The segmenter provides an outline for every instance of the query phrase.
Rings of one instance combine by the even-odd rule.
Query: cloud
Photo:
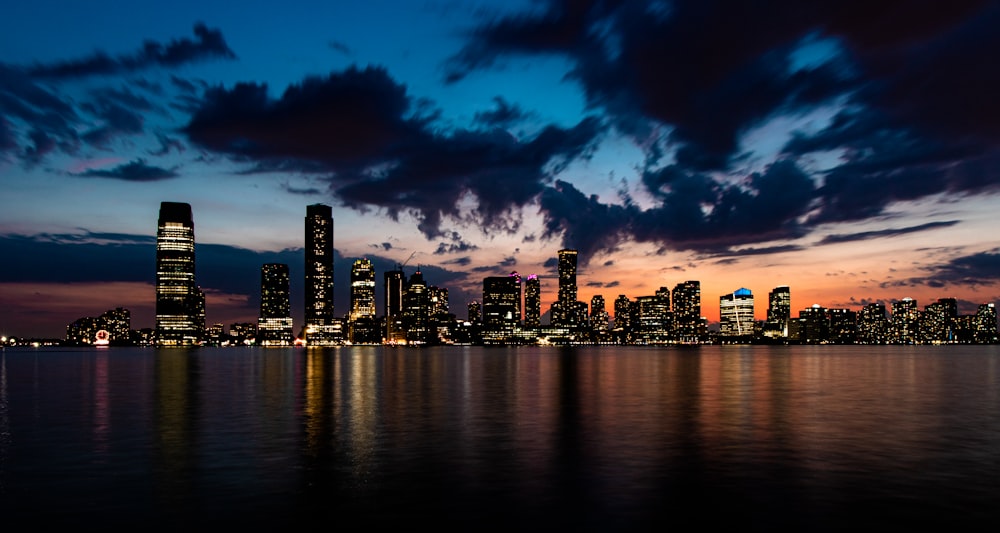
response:
[[[877,238],[889,237],[924,231],[945,227],[951,227],[960,222],[956,220],[944,221],[932,222],[919,225],[902,228],[893,228],[848,234],[834,234],[828,235],[818,242],[819,245],[859,241]]]
[[[445,235],[444,220],[470,221],[492,230],[515,231],[521,226],[516,211],[535,200],[552,176],[572,161],[588,157],[604,126],[592,116],[569,128],[549,125],[532,138],[518,140],[505,131],[496,128],[443,131],[434,126],[434,117],[422,115],[424,109],[382,67],[350,68],[321,77],[311,77],[287,88],[277,100],[269,97],[266,85],[242,82],[229,89],[218,87],[209,90],[184,131],[192,142],[206,149],[269,168],[280,162],[285,170],[294,166],[324,172],[332,191],[345,205],[358,209],[381,208],[392,218],[411,214],[428,239]],[[473,213],[462,213],[461,200],[471,197],[478,202]]]
[[[563,57],[570,63],[566,77],[580,85],[590,109],[602,113],[615,129],[633,137],[648,156],[641,182],[658,204],[642,211],[627,201],[618,206],[585,197],[564,181],[547,190],[542,199],[550,236],[564,230],[569,245],[581,240],[585,216],[609,215],[632,225],[619,234],[598,229],[592,250],[608,249],[620,237],[660,243],[669,248],[708,249],[805,235],[822,223],[861,220],[882,215],[890,204],[943,193],[976,194],[1000,189],[1000,72],[995,65],[1000,64],[1000,4],[976,0],[922,5],[892,1],[876,5],[830,1],[745,3],[728,1],[551,2],[485,22],[474,29],[464,48],[449,60],[447,80],[455,84],[483,69],[500,68],[510,58]],[[748,152],[743,142],[747,133],[777,118],[794,119],[817,112],[834,117],[817,129],[795,131],[778,154]],[[738,168],[757,157],[772,166],[754,183],[733,184],[733,176],[748,173]],[[809,158],[822,152],[839,156],[829,167],[816,169]],[[582,210],[578,215],[566,210],[570,204]]]
[[[545,219],[546,237],[562,234],[564,243],[579,250],[581,262],[585,264],[595,253],[613,251],[618,242],[625,239],[705,252],[716,252],[735,246],[778,239],[793,239],[807,232],[798,219],[806,213],[815,193],[815,186],[811,179],[791,161],[783,160],[770,165],[764,172],[751,174],[740,184],[724,185],[703,174],[686,172],[674,166],[644,175],[644,181],[659,201],[658,205],[643,209],[627,201],[623,205],[602,203],[597,196],[587,197],[568,182],[560,181],[542,194],[541,209]],[[778,248],[767,252],[787,251],[791,248]]]
[[[93,89],[82,97],[64,94],[67,84],[91,76],[122,75],[153,66],[172,68],[189,62],[212,57],[235,58],[219,32],[199,24],[195,28],[196,40],[182,39],[165,44],[147,42],[140,52],[114,58],[100,51],[83,59],[47,64],[24,66],[0,64],[0,153],[14,153],[27,167],[37,165],[49,154],[59,152],[76,156],[81,148],[90,147],[105,150],[114,149],[113,142],[122,137],[144,133],[144,115],[162,109],[140,93],[144,91],[162,99],[162,87],[142,80],[130,80],[129,87]],[[174,77],[174,86],[188,93],[180,97],[190,99],[196,87],[193,83]],[[162,139],[161,153],[167,153],[170,147],[179,148],[177,144]]]
[[[172,68],[190,62],[212,58],[235,59],[236,55],[228,46],[219,30],[209,28],[199,22],[194,27],[195,39],[175,39],[166,44],[149,41],[143,44],[142,49],[132,54],[113,57],[104,52],[97,52],[81,59],[59,62],[51,64],[37,64],[27,69],[27,73],[34,78],[47,79],[66,79],[100,75],[109,75],[135,71],[156,66]]]
[[[347,44],[340,41],[334,40],[330,40],[328,45],[331,49],[341,53],[347,56],[353,56],[353,51]]]
[[[165,169],[160,167],[147,165],[143,159],[137,159],[128,163],[109,169],[91,169],[84,172],[70,175],[81,177],[94,177],[116,179],[134,182],[142,182],[159,181],[180,176],[174,169]]]
[[[955,258],[944,264],[929,268],[933,274],[922,280],[918,280],[931,286],[940,287],[948,285],[963,285],[970,286],[995,285],[1000,279],[1000,249],[981,252],[966,256]]]
[[[490,110],[477,112],[474,117],[474,122],[483,126],[490,127],[509,128],[534,115],[523,110],[518,105],[509,102],[501,96],[495,96],[493,100],[495,108]]]

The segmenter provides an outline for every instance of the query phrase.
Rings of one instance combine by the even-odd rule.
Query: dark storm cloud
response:
[[[215,57],[230,58],[236,57],[225,43],[220,32],[199,24],[195,28],[196,40],[182,39],[165,44],[147,42],[140,52],[114,58],[101,52],[80,60],[29,66],[0,65],[0,117],[8,127],[8,140],[0,149],[18,155],[23,163],[30,166],[38,163],[47,155],[56,151],[75,156],[82,146],[108,150],[115,139],[144,133],[144,114],[158,109],[156,105],[132,89],[162,97],[162,87],[142,80],[131,80],[128,88],[107,88],[91,91],[89,99],[72,98],[62,93],[62,85],[84,77],[96,75],[117,75],[155,66],[174,67],[193,61]],[[175,86],[192,91],[195,84],[175,78]]]
[[[564,244],[579,249],[581,262],[586,264],[594,253],[613,250],[618,242],[627,236],[639,242],[670,243],[672,247],[712,253],[735,246],[777,239],[798,238],[806,232],[798,220],[808,209],[815,190],[812,180],[791,161],[778,161],[761,173],[754,173],[738,184],[725,185],[705,175],[686,172],[674,166],[644,176],[644,181],[660,202],[656,207],[641,209],[630,202],[620,205],[603,203],[595,196],[587,197],[568,182],[559,181],[541,195],[541,207],[545,220],[547,236],[563,235]],[[788,247],[766,252],[786,251]]]
[[[894,228],[856,233],[852,234],[832,234],[827,236],[820,240],[817,244],[830,244],[868,240],[878,238],[889,237],[946,227],[950,227],[960,222],[953,219],[953,221],[946,221],[932,222],[920,225],[901,228]]]
[[[202,147],[268,168],[280,162],[284,170],[294,167],[315,171],[325,170],[333,192],[345,205],[358,209],[381,207],[394,219],[405,213],[416,217],[419,229],[430,239],[443,235],[442,223],[445,219],[462,220],[461,201],[471,194],[477,202],[473,221],[492,230],[515,231],[521,222],[515,211],[536,199],[552,176],[571,161],[588,156],[604,127],[596,118],[586,118],[573,127],[546,126],[533,138],[520,140],[500,129],[440,131],[433,126],[434,117],[421,114],[424,110],[383,68],[351,68],[322,77],[311,77],[286,89],[279,99],[270,99],[265,85],[241,83],[230,89],[219,87],[207,91],[202,105],[184,130],[190,140]]]
[[[173,169],[166,169],[155,166],[147,165],[143,159],[138,159],[111,169],[91,169],[84,172],[70,175],[81,177],[88,177],[107,178],[135,182],[146,182],[163,180],[177,177],[180,175]]]
[[[495,106],[492,110],[477,112],[474,117],[474,121],[478,124],[489,127],[494,127],[507,128],[516,125],[522,121],[532,116],[532,114],[522,109],[517,105],[509,102],[501,96],[496,96],[493,100]]]
[[[175,150],[179,153],[183,153],[187,147],[178,139],[172,138],[159,132],[156,136],[158,141],[160,144],[160,148],[154,151],[149,152],[150,155],[159,156],[164,156]]]
[[[77,78],[98,75],[108,75],[135,71],[155,66],[175,67],[185,63],[211,58],[235,59],[236,55],[228,46],[219,30],[209,28],[199,23],[194,26],[195,39],[175,39],[166,44],[149,41],[144,43],[142,49],[132,54],[113,57],[104,52],[99,51],[81,59],[59,62],[45,65],[39,64],[28,69],[28,74],[37,78],[58,79]]]
[[[641,141],[648,154],[642,183],[660,204],[642,212],[627,202],[621,208],[585,197],[564,183],[543,194],[550,236],[564,230],[567,245],[582,241],[594,250],[610,248],[619,236],[660,243],[667,247],[702,249],[805,235],[820,223],[865,219],[882,214],[891,203],[942,193],[970,194],[997,189],[1000,182],[1000,40],[1000,3],[989,1],[958,1],[949,3],[796,1],[744,2],[721,1],[637,2],[552,0],[527,12],[493,20],[473,29],[467,45],[450,62],[449,82],[457,82],[480,69],[501,67],[508,58],[559,55],[571,63],[567,77],[579,83],[591,108],[603,112],[613,126]],[[795,133],[782,151],[789,190],[763,184],[733,185],[719,174],[744,160],[740,136],[774,118],[840,106],[839,114],[821,131]],[[565,209],[571,204],[586,213],[614,214],[631,222],[626,231],[602,229]],[[807,177],[796,164],[800,158],[822,151],[840,153],[837,164]]]
[[[933,273],[922,281],[928,285],[940,287],[948,285],[966,285],[970,286],[987,285],[995,285],[1000,279],[1000,248],[978,253],[953,259],[943,265],[927,268]]]

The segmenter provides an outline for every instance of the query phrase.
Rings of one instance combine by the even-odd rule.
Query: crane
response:
[[[402,271],[403,267],[405,267],[414,256],[416,253],[416,251],[413,251],[407,259],[403,263],[398,266],[398,270]]]

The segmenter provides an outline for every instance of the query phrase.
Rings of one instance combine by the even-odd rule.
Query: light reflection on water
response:
[[[997,347],[708,346],[660,349],[636,347],[398,349],[374,347],[319,349],[209,349],[7,350],[0,361],[0,506],[5,515],[69,524],[92,521],[137,525],[153,521],[166,525],[257,525],[264,519],[306,524],[317,519],[343,520],[346,512],[373,525],[493,526],[532,529],[624,530],[676,526],[692,519],[705,526],[738,525],[745,529],[841,530],[847,527],[967,527],[1000,524],[1000,351]]]

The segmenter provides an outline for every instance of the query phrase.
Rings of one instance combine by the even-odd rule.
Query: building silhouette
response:
[[[538,329],[541,325],[541,294],[540,281],[537,275],[532,274],[525,278],[524,285],[524,327],[530,329]]]
[[[385,330],[383,334],[384,342],[391,344],[398,344],[405,343],[406,339],[403,317],[403,301],[405,290],[405,275],[400,267],[384,272],[384,285],[385,311],[384,320]]]
[[[515,273],[508,276],[493,276],[484,278],[483,285],[482,311],[483,315],[483,340],[491,343],[508,342],[514,337],[520,321],[520,307],[521,295],[520,278]]]
[[[575,329],[585,325],[587,318],[587,303],[577,301],[577,270],[578,254],[577,250],[563,249],[558,252],[558,288],[557,299],[551,307],[551,324],[557,327]]]
[[[205,327],[205,302],[204,295],[195,282],[195,246],[194,227],[191,207],[188,203],[162,202],[159,211],[156,259],[156,314],[155,319],[156,343],[160,346],[192,346],[201,344]]]
[[[327,345],[339,342],[341,326],[335,316],[334,307],[334,252],[333,241],[334,225],[331,206],[322,204],[307,205],[307,212],[305,218],[305,260],[304,331],[309,344]]]
[[[777,286],[769,294],[767,315],[763,333],[765,337],[784,339],[789,337],[789,325],[791,318],[791,302],[790,287],[786,286]]]
[[[293,326],[290,314],[289,270],[287,264],[275,263],[261,265],[261,291],[260,310],[257,331],[257,344],[268,346],[284,346],[291,345],[293,341]]]
[[[427,285],[419,268],[408,279],[403,296],[402,316],[406,343],[418,345],[426,344],[431,341],[430,316],[430,303]]]
[[[994,303],[984,303],[980,304],[974,317],[974,325],[975,329],[974,338],[975,342],[993,344],[998,342],[998,328],[996,307]]]
[[[705,322],[701,316],[701,300],[700,281],[694,280],[689,280],[676,284],[672,291],[673,310],[677,340],[681,342],[698,342],[705,333]]]
[[[609,342],[611,337],[610,322],[610,314],[606,308],[606,303],[603,295],[598,294],[591,297],[590,312],[590,324],[592,340],[596,342]]]

